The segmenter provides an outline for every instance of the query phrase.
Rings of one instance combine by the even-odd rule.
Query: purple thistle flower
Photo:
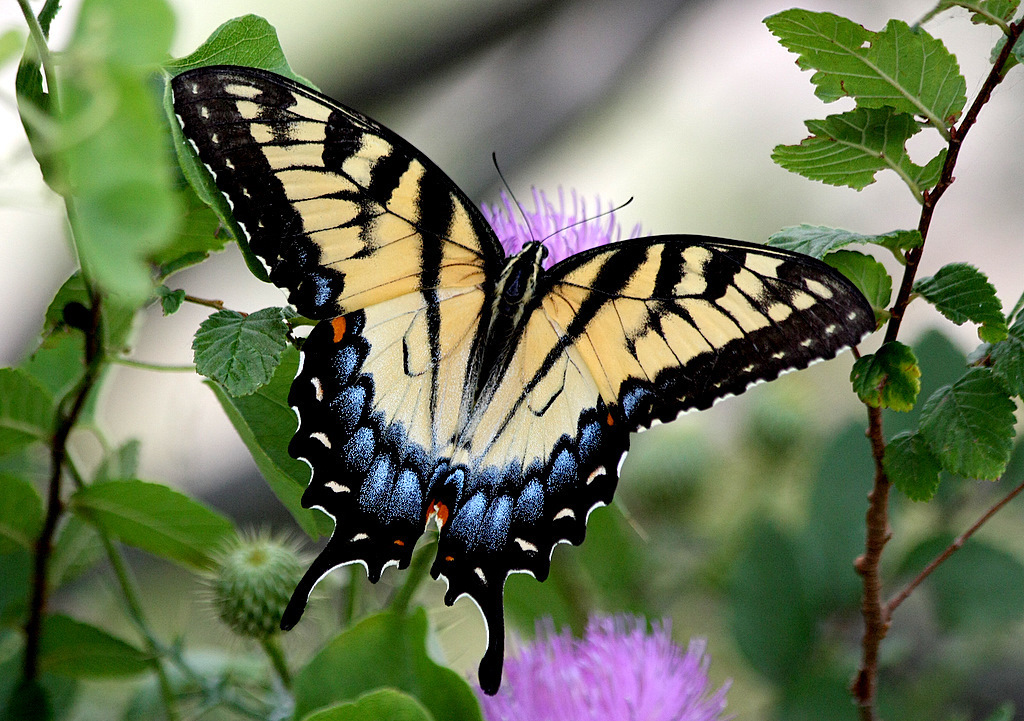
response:
[[[691,640],[686,653],[670,639],[670,622],[655,623],[650,630],[645,619],[620,615],[613,617],[592,617],[582,639],[574,639],[568,629],[557,635],[550,621],[537,623],[537,638],[521,648],[518,654],[506,659],[503,685],[495,697],[479,694],[486,721],[722,721],[728,683],[712,693],[707,673],[710,661],[704,640]]]
[[[523,209],[521,214],[503,191],[500,205],[482,204],[483,214],[495,232],[507,255],[511,256],[521,251],[524,245],[531,240],[542,240],[549,251],[543,267],[548,268],[569,256],[589,248],[620,240],[621,230],[612,211],[603,211],[601,201],[596,199],[593,215],[588,213],[586,203],[572,190],[568,199],[563,189],[559,189],[557,205],[549,199],[546,193],[533,189],[534,211]],[[640,236],[640,226],[636,225],[628,237],[632,238]]]

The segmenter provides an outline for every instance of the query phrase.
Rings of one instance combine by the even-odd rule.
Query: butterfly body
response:
[[[488,626],[488,647],[480,667],[481,686],[492,694],[500,684],[504,634],[502,591],[509,572],[528,572],[543,581],[556,543],[582,543],[590,511],[611,501],[631,432],[711,403],[853,345],[874,326],[871,308],[851,283],[821,262],[791,253],[737,241],[682,235],[632,239],[592,248],[545,267],[546,246],[533,242],[509,259],[481,213],[440,170],[408,143],[368,118],[285,78],[249,68],[209,67],[183,73],[173,80],[174,105],[185,133],[227,199],[247,244],[302,314],[320,320],[302,346],[302,362],[288,398],[299,419],[289,452],[313,468],[302,505],[322,509],[336,520],[335,533],[301,581],[281,622],[285,629],[296,624],[315,583],[337,565],[361,562],[374,582],[389,564],[405,568],[428,519],[441,526],[432,576],[448,580],[447,604],[466,594],[480,607]]]

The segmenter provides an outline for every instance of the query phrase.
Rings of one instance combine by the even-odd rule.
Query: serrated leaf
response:
[[[873,407],[883,407],[898,411],[908,411],[913,408],[920,389],[921,372],[914,354],[911,348],[897,341],[882,344],[876,353],[863,356],[856,360],[851,371],[851,381],[855,391],[864,403]]]
[[[922,128],[912,116],[883,107],[879,108],[858,108],[850,112],[829,116],[822,120],[811,120],[804,122],[812,135],[797,145],[780,145],[773,148],[772,159],[782,167],[811,179],[838,186],[847,186],[859,190],[874,182],[877,171],[888,169],[895,171],[908,186],[920,203],[921,193],[938,179],[932,166],[921,167],[911,162],[905,147],[907,141]]]
[[[941,0],[937,9],[941,11],[953,7],[961,7],[971,12],[971,21],[976,24],[985,24],[1003,27],[1012,20],[1019,4],[1019,0]]]
[[[993,347],[991,351],[991,361],[993,372],[1011,394],[1024,398],[1024,315],[1019,315],[1013,325],[1009,328],[1007,338]]]
[[[434,717],[429,712],[416,698],[397,690],[387,688],[365,694],[353,702],[336,705],[316,711],[305,717],[302,721],[380,721],[385,719],[389,721],[434,721]]]
[[[306,533],[315,539],[332,533],[334,524],[330,517],[320,511],[301,507],[301,497],[310,479],[310,471],[307,465],[292,458],[288,452],[288,444],[297,427],[296,417],[287,400],[290,387],[298,369],[299,353],[290,346],[283,355],[281,363],[269,383],[249,396],[231,396],[219,384],[208,382],[226,414],[250,452],[258,468],[273,492],[289,511]]]
[[[921,414],[920,432],[946,471],[968,478],[996,479],[1001,475],[1009,459],[1014,435],[1014,414],[1015,406],[987,368],[973,368],[953,384],[939,389],[926,401]]]
[[[203,569],[213,565],[210,556],[234,531],[229,520],[206,506],[164,485],[136,480],[126,480],[102,483],[83,487],[74,493],[69,504],[73,512],[119,538],[125,543],[186,566]]]
[[[0,471],[0,554],[8,553],[18,546],[30,551],[34,550],[36,539],[42,527],[43,515],[42,501],[32,484],[22,478]]]
[[[811,79],[818,97],[828,103],[843,97],[854,97],[860,107],[879,108],[885,106],[906,114],[923,116],[947,138],[948,129],[959,116],[966,102],[966,82],[961,75],[956,59],[938,39],[934,38],[921,28],[911,28],[903,21],[891,19],[880,33],[871,32],[851,21],[831,13],[792,9],[766,18],[765,23],[782,45],[798,55],[798,66],[816,71]]]
[[[900,262],[905,262],[904,252],[923,243],[918,230],[895,230],[881,235],[865,235],[842,229],[803,224],[784,228],[769,237],[767,244],[771,246],[799,252],[821,260],[827,254],[852,244],[874,244],[891,250]]]
[[[931,592],[939,622],[945,630],[968,630],[978,634],[983,629],[1004,629],[1020,620],[1024,612],[1024,565],[1012,554],[976,537],[972,537],[927,577],[923,583]],[[943,551],[953,539],[944,535],[923,542],[910,552],[900,564],[900,570],[907,575],[916,574]]]
[[[36,441],[46,440],[52,432],[54,408],[54,399],[37,380],[24,370],[11,368],[0,368],[0,456],[12,453]]]
[[[193,340],[194,360],[199,373],[222,384],[231,395],[240,396],[251,394],[270,380],[279,364],[287,342],[287,329],[281,307],[266,308],[246,316],[234,311],[218,311],[203,321]]]
[[[57,588],[77,579],[96,565],[105,553],[102,541],[96,528],[75,516],[71,516],[59,529],[48,569],[48,582],[52,588]]]
[[[99,628],[60,614],[45,617],[39,652],[39,667],[41,671],[65,675],[76,678],[115,678],[135,675],[151,670],[151,657],[141,650]]]
[[[939,462],[929,449],[925,440],[919,433],[902,432],[893,437],[886,446],[883,462],[887,476],[896,488],[913,501],[930,501],[939,488],[941,468]]]
[[[172,315],[179,310],[185,299],[186,294],[183,289],[177,289],[173,290],[164,285],[157,286],[157,295],[160,299],[162,311],[164,316]]]
[[[892,280],[884,266],[872,257],[856,251],[839,250],[826,255],[823,260],[852,281],[871,304],[877,314],[887,308],[891,297]]]
[[[296,677],[293,688],[295,696],[295,716],[300,718],[316,709],[342,701],[351,701],[384,685],[415,695],[437,719],[453,720],[481,720],[481,712],[473,692],[462,677],[450,669],[437,665],[426,653],[427,617],[423,608],[417,608],[408,615],[388,611],[369,616],[336,637],[306,665]]]
[[[965,263],[953,263],[942,267],[934,276],[918,279],[912,289],[928,300],[947,318],[958,325],[968,321],[980,324],[978,333],[982,340],[993,343],[1003,340],[1007,335],[1007,324],[994,288],[983,273],[973,266]]]

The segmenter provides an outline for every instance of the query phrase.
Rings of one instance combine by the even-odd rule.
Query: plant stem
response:
[[[153,363],[118,357],[109,360],[115,364],[138,369],[162,372],[195,372],[196,369],[194,365],[168,365]]]
[[[109,536],[103,529],[99,529],[99,534],[121,589],[131,619],[145,640],[148,652],[153,656],[152,665],[157,678],[168,721],[176,721],[179,717],[175,703],[174,693],[163,665],[162,648],[148,624],[144,615],[136,586],[122,555]]]
[[[59,403],[51,446],[49,479],[45,520],[35,550],[31,595],[25,629],[26,640],[23,670],[24,679],[32,682],[38,675],[38,657],[43,617],[48,597],[47,573],[54,533],[63,510],[61,487],[67,451],[68,438],[78,419],[88,396],[99,376],[104,360],[100,340],[102,336],[101,321],[101,302],[98,294],[93,293],[91,299],[91,326],[85,333],[85,351],[86,369],[81,379]]]
[[[882,426],[881,409],[868,406],[869,424],[867,434],[870,441],[875,468],[874,486],[868,496],[869,505],[866,517],[866,534],[865,553],[855,561],[855,568],[863,580],[862,613],[866,627],[862,638],[862,659],[860,667],[850,689],[860,709],[861,718],[867,721],[875,718],[874,711],[879,646],[888,631],[889,622],[882,606],[881,593],[880,562],[883,550],[891,535],[888,522],[888,502],[890,483],[883,465],[885,444]]]
[[[423,579],[426,577],[428,568],[436,552],[436,543],[429,543],[414,552],[409,569],[406,574],[405,581],[395,594],[390,603],[391,609],[398,613],[404,614]]]
[[[936,568],[962,547],[967,540],[986,522],[997,512],[1024,490],[1024,482],[1020,482],[1013,490],[987,510],[978,520],[956,539],[941,553],[934,559],[911,581],[888,601],[885,607],[886,616],[890,616],[895,610]]]
[[[275,634],[259,640],[261,645],[270,660],[272,665],[285,689],[291,689],[292,681],[291,676],[278,635]]]

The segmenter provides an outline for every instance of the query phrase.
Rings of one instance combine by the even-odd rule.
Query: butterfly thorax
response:
[[[489,328],[486,339],[480,377],[485,383],[490,376],[500,376],[525,322],[532,300],[535,296],[539,279],[544,270],[542,264],[548,253],[548,249],[539,242],[531,241],[525,245],[521,252],[509,258],[496,285]]]

